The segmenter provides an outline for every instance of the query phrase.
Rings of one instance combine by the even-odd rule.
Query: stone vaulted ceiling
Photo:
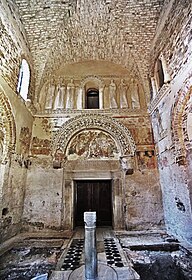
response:
[[[14,0],[19,10],[19,14],[27,35],[29,46],[33,57],[36,82],[36,90],[38,91],[48,76],[53,73],[66,64],[70,64],[76,62],[98,60],[105,60],[117,63],[127,68],[132,73],[136,73],[143,83],[145,90],[148,91],[148,85],[147,80],[149,56],[150,48],[164,0],[75,0]]]

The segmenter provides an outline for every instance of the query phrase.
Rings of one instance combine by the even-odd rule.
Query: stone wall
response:
[[[30,152],[30,158],[31,164],[28,169],[23,220],[23,229],[28,230],[51,230],[67,228],[72,230],[73,226],[74,206],[74,180],[81,179],[111,179],[114,185],[113,191],[114,195],[114,212],[115,228],[121,228],[125,226],[129,229],[141,229],[163,228],[163,215],[161,193],[155,153],[154,149],[153,140],[149,118],[147,114],[141,117],[136,114],[131,116],[121,116],[114,118],[114,122],[109,122],[109,128],[100,124],[102,117],[105,121],[113,116],[105,113],[102,115],[95,112],[92,113],[96,121],[92,121],[91,113],[88,114],[80,115],[74,112],[74,117],[64,113],[62,117],[52,115],[46,116],[37,115],[34,121]],[[116,138],[113,126],[119,124],[119,129],[127,129],[131,132],[130,135],[133,139],[136,149],[132,164],[134,171],[124,177],[118,157],[122,154],[121,142],[120,135]],[[70,138],[74,139],[78,133],[87,130],[91,139],[89,144],[92,154],[86,155],[78,149],[79,153],[79,158],[68,157],[66,145],[70,147]],[[90,133],[95,135],[95,137],[102,137],[102,145],[105,145],[104,141],[108,132],[112,140],[117,144],[117,149],[120,153],[117,158],[105,150],[101,151],[95,148],[93,139],[90,135]],[[126,221],[122,221],[123,194],[123,188],[125,188],[125,196],[126,210],[125,217]],[[83,146],[79,139],[79,147],[84,148],[88,153],[87,138]],[[70,137],[63,141],[58,140],[68,136]],[[86,115],[88,122],[84,125],[84,121]],[[79,118],[81,125],[77,127],[78,121]],[[60,153],[55,154],[55,148]]]
[[[158,162],[162,191],[166,226],[170,233],[175,234],[190,241],[192,237],[191,232],[192,232],[191,193],[191,143],[190,139],[191,121],[189,117],[191,110],[191,102],[190,98],[192,81],[191,77],[192,73],[191,61],[192,47],[192,38],[191,33],[192,23],[191,18],[192,14],[190,1],[184,1],[177,0],[167,3],[159,25],[159,32],[156,36],[152,53],[153,61],[159,56],[160,50],[166,59],[168,71],[171,76],[171,80],[169,84],[164,84],[155,97],[151,102],[151,112],[154,135],[158,157]]]
[[[17,92],[17,87],[21,62],[24,57],[27,60],[30,66],[31,76],[30,91],[30,95],[32,95],[33,82],[34,81],[33,76],[32,61],[25,32],[18,14],[18,10],[14,3],[5,1],[1,1],[0,6],[0,73],[0,92],[1,96],[0,103],[1,111],[0,118],[1,122],[0,129],[1,134],[0,141],[1,148],[0,149],[0,171],[1,175],[0,186],[0,192],[1,230],[0,239],[4,240],[18,233],[21,226],[21,219],[23,211],[23,204],[25,192],[25,186],[27,170],[29,163],[28,157],[29,147],[31,137],[32,125],[33,120],[22,99]]]
[[[1,128],[0,126],[1,136],[0,142],[1,148],[0,171],[0,193],[1,229],[0,239],[1,241],[9,238],[18,233],[21,227],[21,219],[23,212],[23,208],[27,170],[30,163],[28,158],[30,139],[31,141],[31,135],[33,119],[23,102],[2,78],[0,78],[1,110]]]

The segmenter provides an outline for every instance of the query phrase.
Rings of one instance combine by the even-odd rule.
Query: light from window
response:
[[[26,102],[27,99],[29,86],[30,76],[30,71],[29,66],[26,60],[24,59],[23,59],[21,64],[19,76],[19,79],[17,87],[17,91]]]

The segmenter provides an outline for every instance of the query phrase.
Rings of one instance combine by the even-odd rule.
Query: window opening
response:
[[[89,89],[87,92],[87,99],[86,106],[87,104],[86,108],[89,109],[99,109],[99,91],[96,89]]]
[[[18,84],[17,87],[17,91],[26,102],[27,99],[29,86],[30,76],[30,71],[29,66],[26,60],[24,59],[23,58],[20,69]]]

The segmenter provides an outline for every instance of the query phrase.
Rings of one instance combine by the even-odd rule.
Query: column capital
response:
[[[84,212],[84,218],[85,226],[89,228],[95,227],[96,223],[96,212]]]

